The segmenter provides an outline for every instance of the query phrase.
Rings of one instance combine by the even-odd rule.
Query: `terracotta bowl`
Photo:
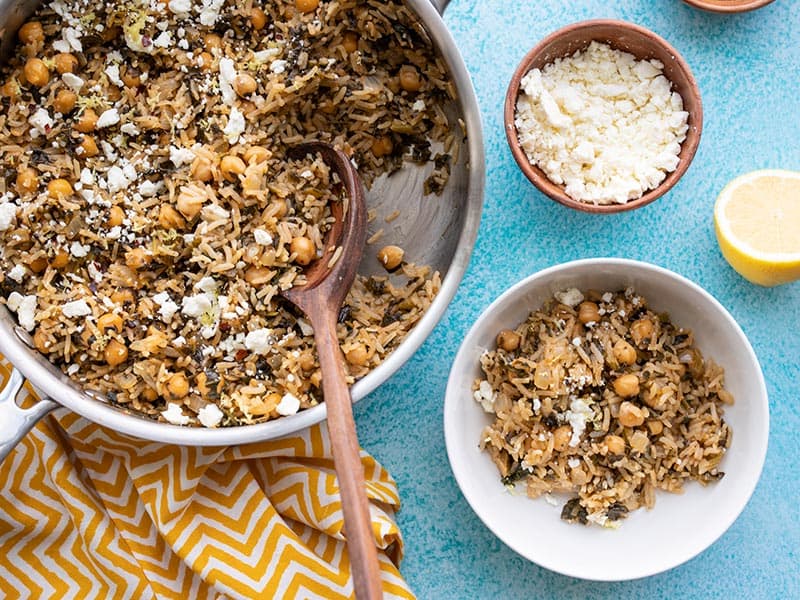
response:
[[[745,12],[757,9],[767,5],[775,0],[684,0],[684,2],[694,7],[713,12],[722,13],[738,13]]]
[[[514,158],[527,178],[541,191],[550,198],[568,207],[589,213],[613,213],[627,211],[647,205],[663,195],[675,184],[686,171],[694,156],[700,140],[703,120],[700,92],[689,66],[675,49],[658,35],[642,27],[622,21],[610,20],[590,20],[569,25],[549,35],[525,56],[511,79],[505,100],[504,117],[506,136]],[[557,58],[568,56],[587,47],[593,41],[603,42],[618,50],[628,52],[640,59],[656,59],[664,63],[664,74],[673,83],[673,89],[682,95],[685,110],[689,113],[687,137],[682,144],[677,169],[668,174],[661,184],[638,198],[622,204],[597,205],[574,200],[565,193],[563,186],[551,182],[542,170],[530,163],[519,142],[515,124],[516,103],[520,92],[520,80],[533,68],[542,68]]]

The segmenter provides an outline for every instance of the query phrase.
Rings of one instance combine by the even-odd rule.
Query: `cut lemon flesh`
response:
[[[736,271],[751,282],[765,286],[773,286],[800,279],[800,172],[777,170],[759,170],[740,176],[730,182],[719,195],[714,208],[714,219],[717,238],[722,254]]]

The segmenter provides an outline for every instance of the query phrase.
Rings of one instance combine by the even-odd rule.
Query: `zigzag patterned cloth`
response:
[[[342,528],[343,519],[327,430],[319,425],[286,439],[228,448],[197,448],[172,446],[133,439],[94,424],[68,411],[60,410],[41,421],[0,466],[0,598],[161,598],[165,599],[238,598],[351,598],[353,591]],[[384,593],[387,598],[414,598],[397,569],[402,556],[402,538],[393,517],[400,504],[396,485],[387,472],[371,457],[362,451],[375,537],[379,548]],[[7,367],[0,363],[0,374],[7,379]]]

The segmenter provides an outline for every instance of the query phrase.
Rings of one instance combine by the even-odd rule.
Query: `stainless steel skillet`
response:
[[[408,360],[426,339],[445,312],[457,289],[467,267],[478,230],[483,199],[485,174],[483,141],[478,104],[466,66],[441,16],[449,0],[405,0],[406,4],[416,13],[446,65],[455,87],[457,98],[447,109],[454,122],[463,121],[467,136],[457,141],[459,159],[453,166],[450,181],[441,196],[423,196],[423,182],[427,174],[427,168],[409,165],[388,177],[378,180],[367,194],[367,205],[376,211],[378,220],[401,208],[400,217],[386,225],[382,243],[394,243],[406,249],[408,259],[438,269],[443,278],[441,291],[423,317],[406,339],[384,362],[352,387],[353,401],[360,400],[384,382]],[[0,461],[37,421],[54,407],[63,406],[99,424],[139,438],[168,443],[205,446],[234,445],[282,437],[322,421],[326,418],[325,404],[263,424],[215,429],[180,427],[154,421],[125,411],[86,394],[34,349],[28,334],[16,325],[16,320],[5,307],[0,307],[0,351],[15,367],[11,380],[0,396]],[[34,0],[0,0],[0,50],[4,55],[14,49],[17,29],[39,4]],[[45,398],[32,409],[22,410],[14,401],[25,377]],[[378,266],[368,252],[358,271],[365,274],[377,273]]]

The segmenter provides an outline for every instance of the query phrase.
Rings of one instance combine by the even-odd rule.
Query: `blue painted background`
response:
[[[750,284],[733,272],[719,253],[713,232],[712,207],[718,193],[735,175],[759,168],[800,169],[800,2],[781,0],[755,12],[729,16],[704,13],[675,0],[560,1],[556,0],[453,0],[444,17],[471,72],[482,112],[487,158],[487,184],[482,224],[469,270],[449,311],[418,353],[396,376],[355,408],[362,445],[388,468],[398,482],[404,504],[399,519],[407,546],[402,571],[420,598],[741,598],[800,598],[800,470],[797,465],[800,448],[800,282],[768,290]],[[586,582],[554,574],[526,561],[504,546],[478,520],[459,491],[448,464],[443,436],[442,409],[447,375],[459,343],[476,316],[511,283],[542,268],[573,259],[606,255],[641,259],[667,267],[701,284],[727,307],[748,335],[763,366],[770,396],[771,426],[768,457],[761,480],[745,512],[722,538],[700,556],[672,571],[639,581],[614,584]],[[705,121],[700,148],[688,172],[669,194],[648,207],[628,213],[603,217],[582,214],[557,205],[534,189],[515,166],[503,134],[502,106],[507,84],[519,60],[538,40],[563,25],[590,18],[621,18],[650,28],[671,42],[690,64],[702,91]]]

